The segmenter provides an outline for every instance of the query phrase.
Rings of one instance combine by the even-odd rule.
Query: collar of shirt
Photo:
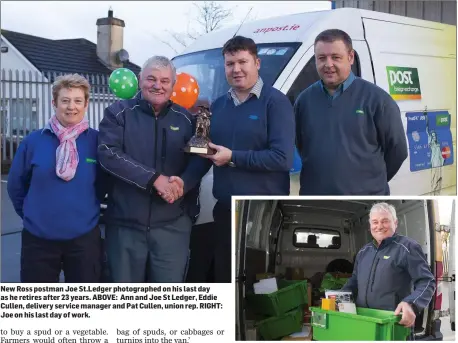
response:
[[[231,87],[228,92],[228,97],[233,99],[235,106],[237,106],[248,100],[251,96],[255,96],[259,99],[261,95],[262,88],[264,83],[260,76],[257,81],[250,91],[250,93],[248,97],[243,102],[239,100],[236,94],[234,89]]]
[[[320,83],[322,89],[325,93],[327,95],[331,98],[334,99],[341,95],[352,83],[355,79],[356,77],[352,71],[351,70],[349,77],[341,84],[338,87],[335,91],[333,95],[330,95],[324,84],[322,80]]]
[[[51,131],[53,134],[53,131],[48,121],[44,127],[42,131],[42,133],[47,130]]]
[[[395,232],[393,235],[393,236],[387,238],[382,241],[380,245],[378,245],[376,240],[374,239],[372,239],[372,241],[375,247],[378,249],[382,248],[390,244],[394,241],[397,240],[398,234]]]

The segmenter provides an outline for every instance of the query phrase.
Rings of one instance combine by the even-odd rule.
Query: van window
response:
[[[211,103],[229,90],[229,86],[227,82],[225,74],[224,59],[222,55],[222,48],[206,50],[179,56],[173,58],[173,63],[177,70],[177,73],[182,72],[188,73],[197,79],[200,93],[198,99],[207,100]],[[272,86],[278,77],[299,47],[301,43],[270,43],[268,44],[258,44],[258,56],[261,60],[261,64],[259,73],[264,83]]]
[[[315,58],[314,55],[307,63],[294,82],[287,94],[287,96],[291,102],[293,104],[301,92],[320,79],[316,69]],[[360,77],[361,75],[359,56],[355,50],[355,60],[352,66],[352,70],[355,75]]]
[[[293,246],[300,248],[314,248],[335,249],[339,249],[341,246],[341,237],[339,232],[334,230],[309,228],[299,227],[294,230],[293,241]]]

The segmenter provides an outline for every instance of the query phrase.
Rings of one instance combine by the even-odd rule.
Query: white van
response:
[[[350,35],[356,55],[353,71],[357,76],[376,84],[392,95],[400,107],[409,147],[409,157],[390,183],[391,195],[445,195],[456,194],[456,26],[365,10],[345,8],[334,10],[303,13],[250,22],[207,34],[199,38],[180,55],[172,60],[178,71],[191,74],[197,79],[200,89],[200,99],[207,99],[211,102],[228,90],[221,51],[224,43],[236,34],[252,38],[258,45],[258,51],[261,61],[260,74],[264,81],[283,92],[293,103],[300,92],[319,79],[315,66],[313,45],[315,37],[324,30],[334,28],[342,29]],[[291,195],[298,194],[300,162],[297,155],[292,178]]]
[[[368,216],[371,207],[375,200],[293,200],[284,197],[279,200],[236,200],[236,306],[237,340],[259,340],[254,319],[246,302],[245,296],[259,277],[266,273],[285,279],[307,279],[313,286],[313,297],[312,304],[316,306],[321,297],[317,290],[325,273],[332,272],[352,273],[354,258],[359,250],[371,240]],[[415,340],[442,340],[443,334],[449,340],[455,330],[454,302],[455,298],[455,266],[454,255],[449,258],[444,257],[448,251],[454,253],[454,218],[449,226],[439,226],[437,200],[388,200],[396,209],[398,220],[397,233],[412,238],[421,245],[433,274],[436,278],[437,289],[428,308],[417,319],[415,327]],[[448,231],[450,247],[443,253],[442,238],[447,236]],[[315,245],[311,248],[308,237],[312,235],[316,238]]]

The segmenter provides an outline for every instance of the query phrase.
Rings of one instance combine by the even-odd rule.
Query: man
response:
[[[149,59],[144,65],[139,76],[140,91],[135,98],[116,102],[105,110],[105,114],[100,126],[98,153],[101,166],[114,177],[113,186],[108,198],[108,207],[105,214],[107,251],[109,268],[114,282],[184,282],[188,258],[190,234],[192,222],[186,211],[187,205],[196,203],[196,192],[190,191],[186,199],[180,197],[183,195],[182,183],[170,182],[168,175],[179,175],[185,170],[190,156],[182,152],[186,143],[193,135],[192,115],[184,109],[170,101],[176,76],[175,68],[166,57],[157,56]]]
[[[416,316],[428,306],[435,291],[435,279],[431,272],[421,247],[418,243],[411,239],[396,233],[398,221],[395,208],[387,203],[377,203],[371,207],[369,221],[373,241],[364,246],[357,254],[353,273],[351,277],[342,289],[344,291],[352,291],[356,300],[356,306],[370,308],[393,311],[397,314],[402,314],[401,325],[412,327],[415,323]]]
[[[302,167],[300,181],[300,195],[390,195],[388,182],[395,176],[408,154],[407,145],[399,108],[394,100],[381,88],[354,75],[351,70],[355,57],[351,39],[345,32],[335,29],[323,31],[316,37],[314,46],[316,67],[321,80],[313,84],[298,96],[295,105],[297,147],[302,159]]]
[[[228,93],[216,99],[211,106],[210,147],[215,150],[215,155],[206,155],[198,160],[194,160],[181,178],[184,182],[184,190],[191,188],[205,175],[213,163],[214,172],[213,194],[217,201],[213,211],[216,229],[213,256],[214,278],[216,282],[231,282],[231,195],[289,195],[290,185],[289,171],[292,166],[294,149],[294,118],[293,109],[287,97],[270,85],[264,84],[259,75],[260,63],[257,53],[257,47],[252,39],[237,36],[227,41],[222,50],[224,58],[226,79],[231,87]]]

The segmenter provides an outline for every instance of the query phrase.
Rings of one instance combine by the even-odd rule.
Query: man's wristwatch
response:
[[[236,166],[234,162],[230,161],[229,163],[228,161],[228,166],[231,167],[236,167]]]

